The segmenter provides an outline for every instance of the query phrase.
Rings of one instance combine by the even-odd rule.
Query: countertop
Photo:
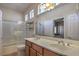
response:
[[[69,46],[65,46],[57,43],[59,42],[54,40],[56,38],[52,38],[52,40],[50,39],[46,39],[42,38],[38,39],[34,38],[24,38],[24,39],[34,43],[38,45],[48,49],[57,53],[61,55],[72,56],[79,56],[79,44],[75,45],[73,44]],[[76,40],[75,44],[77,42],[78,43]],[[70,41],[71,41],[71,40],[70,39]]]

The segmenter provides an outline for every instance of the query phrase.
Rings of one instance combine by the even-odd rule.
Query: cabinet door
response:
[[[37,56],[41,56],[43,55],[37,52]]]
[[[25,49],[26,54],[25,52],[26,56],[29,56],[29,52],[30,50],[29,46],[26,46]]]
[[[57,56],[59,55],[55,53],[46,49],[44,49],[44,56]]]
[[[32,44],[32,48],[34,49],[41,54],[42,54],[42,47],[39,46],[35,44]]]
[[[32,43],[31,45],[31,42],[26,40],[26,45],[30,47],[31,47]]]
[[[36,56],[36,51],[34,49],[30,48],[30,56]]]

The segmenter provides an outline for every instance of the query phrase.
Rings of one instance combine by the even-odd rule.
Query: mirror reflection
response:
[[[62,17],[52,20],[40,20],[36,22],[36,35],[47,36],[61,38],[65,38],[75,40],[79,40],[78,37],[79,39],[79,13],[77,13],[79,12],[68,15],[64,17]]]

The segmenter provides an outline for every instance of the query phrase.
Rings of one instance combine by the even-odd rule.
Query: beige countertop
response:
[[[24,38],[24,39],[34,43],[38,45],[48,49],[62,55],[73,56],[79,56],[79,42],[76,41],[74,42],[78,44],[74,45],[76,44],[70,44],[70,46],[65,46],[61,44],[58,44],[58,42],[59,41],[53,40],[57,38],[52,38],[52,40],[50,39],[46,39],[42,38],[38,39],[34,38]],[[69,42],[67,39],[66,42]],[[72,41],[71,39],[70,42]]]

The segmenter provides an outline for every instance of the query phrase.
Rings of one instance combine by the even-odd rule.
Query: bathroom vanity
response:
[[[26,47],[25,45],[26,51],[26,55],[29,56],[59,56],[60,54],[55,53],[55,52],[48,49],[42,46],[40,46],[40,45],[30,41],[26,40],[26,45],[25,43]]]
[[[39,39],[35,38],[25,38],[25,46],[26,52],[26,56],[79,56],[79,41],[67,40],[63,41],[65,45],[64,45],[61,43],[60,45],[59,41],[55,41],[59,38],[46,39],[42,38]],[[63,39],[58,39],[61,40]],[[73,43],[70,43],[71,42]],[[68,45],[67,46],[67,44],[68,44]]]

